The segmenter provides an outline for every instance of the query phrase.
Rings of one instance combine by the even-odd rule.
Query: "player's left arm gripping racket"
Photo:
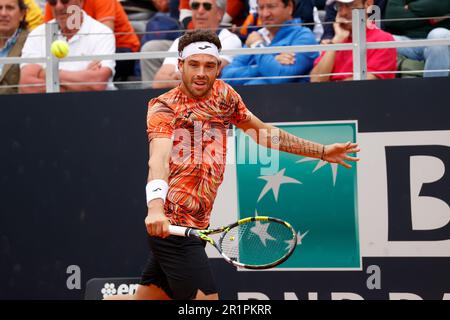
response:
[[[290,224],[280,219],[263,216],[256,216],[242,219],[230,225],[215,229],[201,230],[178,226],[170,225],[169,230],[170,234],[179,236],[196,237],[206,241],[215,247],[220,253],[226,261],[238,267],[250,269],[267,269],[272,268],[280,264],[290,257],[296,247],[297,241],[297,236],[296,232]],[[221,234],[218,242],[214,241],[209,235],[216,234]]]

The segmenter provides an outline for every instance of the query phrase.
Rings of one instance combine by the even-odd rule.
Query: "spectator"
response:
[[[386,19],[405,19],[435,17],[443,17],[436,19],[431,19],[408,21],[393,21],[385,23],[385,28],[393,33],[396,41],[401,41],[413,39],[450,39],[450,1],[434,0],[389,0],[386,9]],[[450,46],[431,46],[424,47],[398,48],[398,53],[406,58],[419,61],[425,61],[424,71],[441,70],[446,70],[450,69]],[[448,71],[436,71],[434,72],[425,72],[424,77],[448,76]]]
[[[330,44],[334,36],[334,30],[333,26],[330,22],[334,22],[336,18],[337,12],[336,0],[327,0],[325,10],[326,14],[325,16],[324,33],[322,37],[321,44]],[[384,15],[387,0],[373,0],[373,5],[380,7],[381,19]],[[370,14],[370,7],[369,9],[368,8]]]
[[[224,7],[226,8],[225,12],[222,18],[221,25],[231,26],[232,24],[240,26],[244,21],[247,15],[248,11],[247,4],[246,5],[247,0],[223,0],[227,2]],[[185,29],[193,29],[194,27],[192,20],[192,15],[191,4],[194,0],[180,0],[179,9],[180,14],[179,19],[181,23]]]
[[[299,25],[300,19],[292,19],[294,4],[292,0],[258,0],[258,13],[262,21],[263,25],[272,25],[251,33],[248,37],[245,45],[250,48],[272,46],[312,45],[317,43],[313,34],[310,29]],[[235,58],[232,64],[224,68],[222,74],[222,78],[249,78],[260,77],[287,76],[305,75],[309,73],[318,54],[314,52],[309,52],[305,53],[285,53],[277,54],[242,55]],[[232,80],[227,80],[231,84],[263,84],[293,82],[301,82],[308,81],[307,78],[274,78],[272,79]]]
[[[47,0],[51,5],[52,13],[57,23],[61,32],[58,38],[67,41],[69,45],[69,56],[88,55],[103,55],[114,54],[115,48],[115,39],[111,30],[103,24],[93,19],[81,9],[82,0],[68,0],[66,4],[59,0]],[[115,62],[111,60],[97,61],[66,62],[62,61],[59,65],[59,74],[61,85],[61,91],[81,91],[113,89],[112,79],[114,72]],[[45,81],[46,75],[45,64],[35,64],[23,63],[21,66],[20,85],[39,85],[28,87],[22,87],[19,92],[30,93],[45,92]],[[22,57],[26,58],[37,57],[44,57],[46,52],[45,39],[45,25],[41,25],[31,32],[23,48]],[[79,6],[79,11],[72,11],[68,14],[67,8],[71,6]],[[81,24],[77,26],[68,23],[68,21],[77,21],[79,17]]]
[[[94,19],[106,25],[114,32],[116,39],[116,53],[138,52],[140,48],[140,42],[121,4],[116,0],[85,0],[82,7],[85,12]],[[126,81],[128,77],[134,74],[134,66],[135,62],[132,60],[121,60],[116,62],[116,71],[114,79],[116,81]],[[52,11],[48,3],[46,3],[45,20],[47,22],[53,18]]]
[[[353,80],[353,75],[326,75],[332,73],[353,73],[353,58],[352,51],[328,51],[323,53],[315,62],[315,66],[311,73],[311,82],[339,81],[344,80]],[[367,8],[373,4],[373,0],[337,0],[338,13],[334,27],[335,35],[332,41],[333,44],[344,43],[352,43],[352,9],[364,7]],[[395,78],[395,73],[379,74],[375,74],[375,72],[388,71],[396,71],[396,49],[371,49],[367,51],[367,80],[380,79],[390,79]],[[374,23],[370,23],[366,28],[367,42],[381,42],[394,40],[392,35],[377,28]]]
[[[301,19],[301,23],[308,23],[307,27],[313,31],[315,26],[311,24],[314,22],[314,0],[294,0],[294,6],[293,17]],[[258,30],[261,26],[262,22],[258,15],[257,8],[257,0],[249,0],[249,14],[240,29],[240,33],[241,39],[245,40],[250,32]]]
[[[29,32],[30,31],[31,31],[44,22],[42,11],[38,4],[33,0],[24,0],[25,4],[27,7],[26,19]]]
[[[241,48],[242,44],[238,36],[225,29],[219,29],[219,25],[226,8],[226,0],[196,0],[191,2],[192,14],[192,21],[195,29],[210,29],[217,30],[220,41],[222,46],[222,50]],[[167,88],[176,86],[177,82],[167,80],[181,80],[177,65],[178,59],[175,57],[172,58],[166,58],[162,66],[155,76],[154,81],[153,88]],[[222,68],[232,62],[233,57],[229,56],[221,55],[221,66]],[[178,52],[178,39],[176,39],[170,47],[169,52]],[[167,82],[157,82],[159,81],[169,81]]]
[[[23,0],[0,0],[0,58],[7,57],[20,57],[23,47],[28,35],[25,17],[27,8]],[[5,87],[8,86],[15,86],[19,84],[20,72],[19,65],[15,64],[0,64],[0,94],[18,93],[17,87]]]
[[[140,52],[166,51],[169,49],[175,39],[181,36],[181,26],[178,21],[178,20],[170,16],[169,9],[169,0],[153,0],[153,4],[158,12],[149,20],[146,26],[146,32],[150,32],[143,37],[142,40],[143,45]],[[154,80],[155,75],[163,63],[164,58],[158,59],[140,59],[142,80],[147,83]],[[169,32],[163,32],[165,31],[171,31]]]

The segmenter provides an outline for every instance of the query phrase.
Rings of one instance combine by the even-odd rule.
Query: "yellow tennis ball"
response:
[[[235,237],[233,236],[231,236],[230,239],[230,241],[234,241]]]
[[[52,43],[51,47],[51,51],[54,56],[60,59],[61,59],[67,56],[69,52],[69,47],[68,43],[62,40],[56,40]]]

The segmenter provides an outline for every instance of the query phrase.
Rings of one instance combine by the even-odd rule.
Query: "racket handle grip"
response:
[[[169,232],[172,236],[173,235],[179,236],[186,237],[188,236],[188,232],[189,228],[178,226],[173,225],[169,225]]]

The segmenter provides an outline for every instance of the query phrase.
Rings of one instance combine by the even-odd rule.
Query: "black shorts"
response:
[[[166,238],[152,237],[148,236],[148,240],[150,247],[149,257],[141,277],[140,285],[148,285],[153,284],[165,291],[170,298],[183,300],[194,299],[199,289],[206,295],[217,293],[216,285],[213,277],[205,250],[205,242],[199,239],[175,236],[170,236]]]

